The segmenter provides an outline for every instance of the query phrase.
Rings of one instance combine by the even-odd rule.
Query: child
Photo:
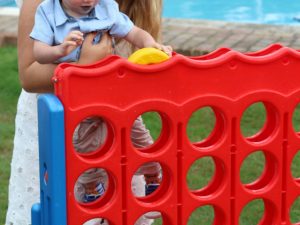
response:
[[[34,55],[37,61],[43,64],[57,62],[74,62],[78,61],[80,51],[80,47],[86,33],[95,32],[99,32],[94,41],[98,42],[101,37],[101,32],[107,32],[114,37],[123,38],[137,48],[150,47],[161,49],[170,55],[172,50],[171,46],[165,46],[157,43],[149,33],[135,26],[127,16],[119,11],[117,3],[113,0],[45,0],[37,9],[34,28],[29,36],[34,39]]]
[[[65,62],[75,62],[79,59],[81,45],[86,33],[97,32],[97,35],[93,42],[97,43],[101,39],[102,32],[107,32],[114,37],[123,38],[138,48],[147,47],[154,47],[162,50],[171,55],[172,47],[162,45],[156,42],[150,34],[134,25],[127,16],[120,12],[117,3],[112,0],[80,0],[45,0],[38,8],[36,13],[35,24],[30,36],[34,41],[34,55],[37,61],[42,64]],[[91,170],[87,171],[79,178],[75,188],[76,199],[83,202],[91,202],[102,196],[105,191],[105,186],[103,180],[107,179],[105,171],[101,169]],[[144,173],[146,180],[146,195],[150,194],[158,188],[160,181],[160,165],[157,163],[149,163],[139,169],[138,174]],[[91,127],[88,127],[96,121],[89,118],[81,123],[73,141],[76,149],[79,153],[88,152],[97,149],[89,149],[82,147],[97,141],[96,133],[93,133],[95,140],[86,140],[84,136]],[[98,121],[98,128],[103,130],[104,123]],[[98,142],[104,141],[101,133],[98,138]],[[148,141],[147,145],[152,144],[152,139]],[[83,188],[85,192],[81,192]]]

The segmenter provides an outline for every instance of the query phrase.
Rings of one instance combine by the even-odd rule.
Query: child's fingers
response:
[[[173,49],[172,46],[168,46],[170,45],[166,46],[167,50],[165,51],[167,51],[169,56],[172,56]]]
[[[75,40],[75,41],[77,45],[81,45],[83,43],[83,39],[79,39]]]
[[[170,56],[172,56],[172,52],[173,50],[171,46],[166,46],[162,45],[161,48],[163,49],[160,49]]]
[[[70,37],[70,39],[75,41],[79,40],[83,41],[83,36],[82,36],[79,34],[71,34]]]
[[[71,34],[75,34],[79,35],[83,37],[84,34],[80,31],[78,30],[74,30],[69,33]]]
[[[77,46],[77,42],[75,41],[65,41],[63,44],[64,47]]]
[[[84,38],[83,39],[83,34],[79,31],[73,31],[67,36],[66,40],[69,41],[73,41],[82,43],[82,42]]]
[[[163,51],[163,46],[160,44],[156,43],[154,47],[158,49]]]
[[[167,50],[172,52],[173,50],[172,46],[168,45],[164,47],[168,48],[167,49]]]
[[[60,46],[59,44],[59,49],[60,53],[64,56],[68,54],[77,47],[77,45],[75,41],[64,41]]]

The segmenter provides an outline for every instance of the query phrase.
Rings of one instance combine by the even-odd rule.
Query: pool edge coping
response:
[[[15,7],[0,7],[0,16],[19,16],[19,12],[20,12],[19,8]]]

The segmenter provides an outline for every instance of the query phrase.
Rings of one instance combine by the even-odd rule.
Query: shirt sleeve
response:
[[[126,36],[132,29],[134,26],[133,22],[132,22],[128,16],[121,12],[118,12],[116,16],[116,20],[111,29],[110,32],[111,35],[117,37],[122,38]]]
[[[40,41],[49,45],[53,45],[54,35],[53,30],[48,19],[47,14],[40,5],[37,9],[35,16],[35,21],[33,29],[31,33],[30,32],[30,36],[32,39]]]

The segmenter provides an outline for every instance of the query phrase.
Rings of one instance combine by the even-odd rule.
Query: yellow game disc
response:
[[[128,61],[136,64],[147,65],[151,64],[155,64],[163,62],[169,59],[170,57],[164,52],[158,49],[154,48],[142,48],[133,53],[128,59]]]

